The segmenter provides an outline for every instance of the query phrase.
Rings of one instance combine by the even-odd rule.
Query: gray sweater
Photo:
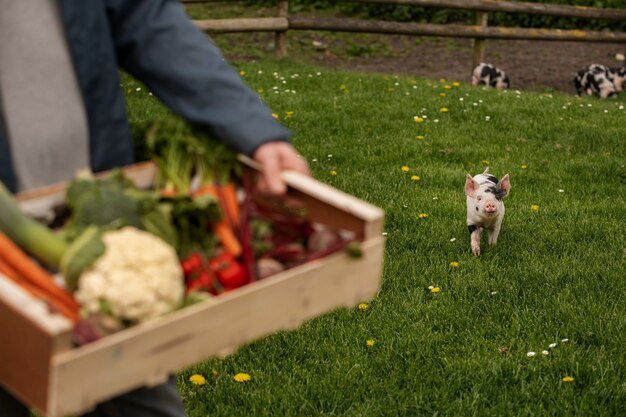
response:
[[[206,127],[217,139],[239,152],[250,155],[262,144],[271,141],[288,141],[292,133],[273,118],[270,111],[250,88],[246,86],[237,72],[226,62],[218,49],[189,19],[179,0],[92,0],[88,1],[58,0],[70,50],[87,113],[90,141],[90,159],[92,171],[96,172],[132,163],[134,159],[132,142],[118,70],[123,69],[144,83],[170,109],[193,123]],[[15,176],[12,168],[9,144],[4,130],[0,111],[0,178],[11,190],[15,190]]]

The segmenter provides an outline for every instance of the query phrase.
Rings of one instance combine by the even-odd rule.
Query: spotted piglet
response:
[[[467,206],[467,225],[471,239],[471,250],[475,256],[480,256],[480,240],[483,229],[487,229],[489,233],[488,242],[491,245],[495,245],[500,232],[505,210],[503,202],[503,198],[508,195],[510,188],[510,182],[508,174],[503,177],[500,181],[494,176],[488,173],[488,167],[484,172],[473,177],[469,174],[466,175],[465,191]]]
[[[473,70],[472,85],[484,85],[501,89],[505,89],[510,87],[510,79],[503,71],[490,64],[481,63]]]
[[[626,68],[611,68],[598,64],[591,64],[577,73],[574,79],[574,83],[578,97],[584,92],[588,95],[596,95],[602,98],[614,97],[623,90],[624,83],[626,82]]]

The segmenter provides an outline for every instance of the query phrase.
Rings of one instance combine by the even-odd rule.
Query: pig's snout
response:
[[[486,213],[495,213],[497,210],[497,205],[495,201],[487,201],[484,208]]]

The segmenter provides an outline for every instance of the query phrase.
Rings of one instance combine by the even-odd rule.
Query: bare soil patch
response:
[[[511,88],[521,90],[554,91],[575,94],[573,79],[575,74],[582,68],[593,63],[598,63],[612,67],[618,67],[625,64],[615,58],[616,54],[625,52],[624,45],[571,42],[487,40],[485,62],[490,63],[505,71],[511,79]],[[334,48],[330,45],[326,52],[318,54],[314,59],[317,64],[333,68],[378,73],[405,75],[435,79],[442,78],[470,82],[472,70],[472,39],[432,39],[416,43],[408,43],[400,37],[391,36],[386,40],[393,50],[383,56],[372,55],[340,57],[332,52]]]
[[[467,39],[420,37],[404,35],[360,34],[302,31],[295,31],[288,34],[288,55],[293,59],[298,59],[328,68],[375,73],[403,75],[435,79],[446,79],[471,82],[473,40]],[[575,95],[573,77],[580,69],[592,63],[597,63],[613,67],[620,67],[625,63],[616,59],[616,54],[623,54],[626,50],[625,45],[579,42],[496,40],[487,40],[485,62],[490,63],[505,71],[510,77],[512,90],[557,91]],[[217,35],[217,40],[228,59],[241,60],[253,60],[270,54],[273,47],[273,34],[269,33]]]

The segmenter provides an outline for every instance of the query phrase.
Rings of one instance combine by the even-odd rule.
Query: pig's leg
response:
[[[480,254],[480,240],[483,228],[482,227],[478,227],[472,232],[470,236],[471,238],[471,246],[472,252],[475,256],[479,256]]]
[[[496,243],[501,229],[502,221],[498,221],[494,226],[493,228],[488,230],[489,235],[488,239],[488,243],[491,245],[495,245]]]

